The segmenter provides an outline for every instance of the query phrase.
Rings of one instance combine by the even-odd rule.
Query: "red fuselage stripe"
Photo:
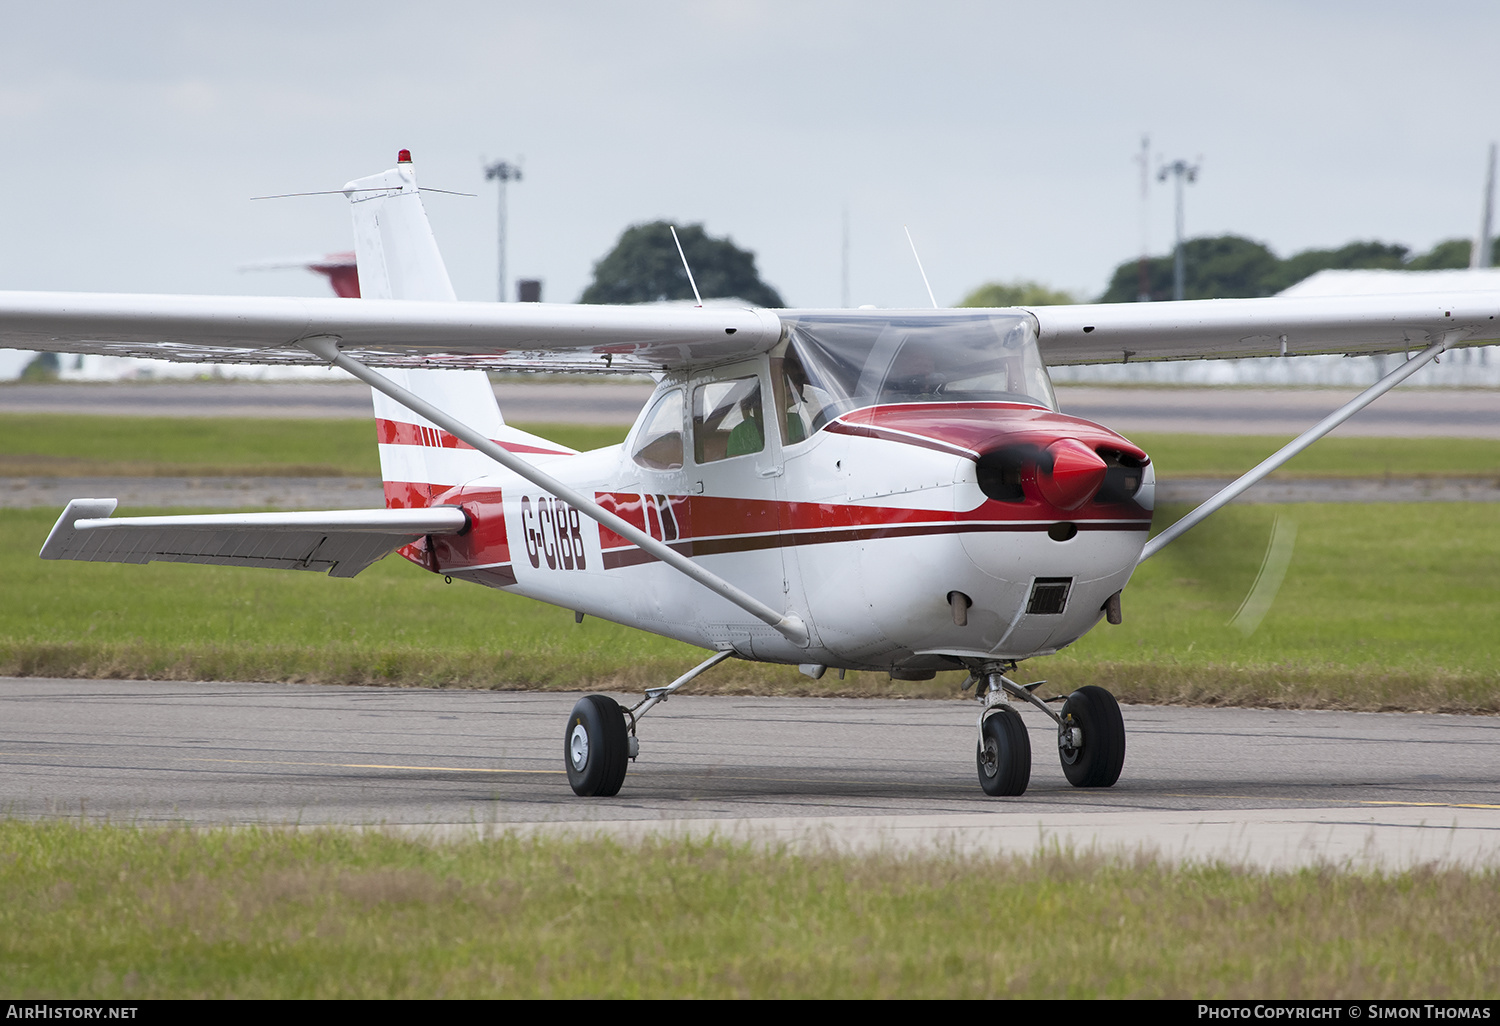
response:
[[[982,523],[966,522],[874,527],[849,530],[808,531],[693,539],[672,543],[670,547],[686,556],[699,556],[793,546],[947,534],[1014,533],[1044,533],[1053,525],[1049,523]],[[603,561],[606,569],[652,562],[656,558],[636,547],[628,545],[603,551]],[[1150,530],[1150,522],[1077,522],[1079,531],[1145,532]]]
[[[472,450],[472,446],[445,431],[429,427],[377,418],[377,440],[381,444]],[[539,447],[522,443],[492,440],[497,445],[509,452],[523,454],[572,455],[569,450]]]

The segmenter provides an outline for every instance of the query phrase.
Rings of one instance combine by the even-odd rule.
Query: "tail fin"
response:
[[[347,183],[343,191],[351,202],[360,295],[367,299],[455,301],[456,297],[423,206],[409,152],[402,149],[396,168]],[[426,507],[440,494],[494,470],[490,460],[403,406],[372,389],[387,507]],[[574,451],[505,426],[486,373],[476,370],[383,370],[389,378],[514,451],[565,455]]]

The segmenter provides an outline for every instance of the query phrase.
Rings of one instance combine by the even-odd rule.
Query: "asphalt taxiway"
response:
[[[581,799],[571,794],[562,765],[563,728],[576,694],[269,685],[0,678],[0,808],[11,816],[84,818],[137,823],[381,826],[440,835],[502,829],[638,836],[663,833],[907,850],[937,847],[994,852],[1029,852],[1046,843],[1155,852],[1173,858],[1222,858],[1274,866],[1325,862],[1391,866],[1423,861],[1500,865],[1500,717],[1126,706],[1128,748],[1124,774],[1113,789],[1080,791],[1065,783],[1048,719],[1025,709],[1034,755],[1031,787],[1021,799],[990,799],[979,790],[974,769],[975,704],[964,702],[676,696],[642,721],[642,753],[615,799]]]

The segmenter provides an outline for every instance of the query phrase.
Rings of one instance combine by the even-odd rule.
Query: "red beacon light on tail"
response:
[[[411,153],[409,149],[401,149],[398,154],[398,163],[412,163],[412,158]]]

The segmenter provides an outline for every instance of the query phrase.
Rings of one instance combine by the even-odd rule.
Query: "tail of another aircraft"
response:
[[[364,299],[451,301],[457,299],[422,204],[409,151],[402,150],[396,168],[347,183],[343,190],[351,203],[360,294]],[[386,503],[391,508],[426,507],[443,492],[494,470],[494,463],[426,420],[380,393],[372,390]],[[386,376],[515,452],[570,454],[570,450],[505,425],[488,378],[483,371],[385,369]]]

